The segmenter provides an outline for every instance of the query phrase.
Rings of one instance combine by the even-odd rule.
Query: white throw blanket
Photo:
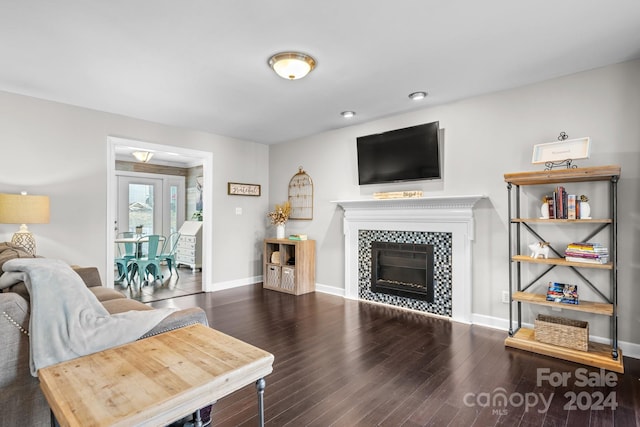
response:
[[[161,309],[138,311],[132,311],[110,315],[92,292],[88,289],[79,275],[67,264],[59,260],[40,258],[20,258],[7,261],[2,268],[6,272],[0,276],[0,289],[24,281],[30,294],[30,367],[32,376],[37,376],[38,369],[136,340],[158,324],[175,309]]]

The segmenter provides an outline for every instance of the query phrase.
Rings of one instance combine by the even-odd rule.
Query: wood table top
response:
[[[53,412],[61,426],[155,426],[169,424],[247,385],[252,384],[272,372],[273,355],[256,347],[203,325],[195,324],[96,353],[40,369],[38,373],[41,387]]]

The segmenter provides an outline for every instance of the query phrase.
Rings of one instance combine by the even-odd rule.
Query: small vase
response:
[[[549,206],[547,202],[546,202],[542,204],[541,209],[541,219],[549,219]]]
[[[283,224],[278,224],[276,228],[276,237],[279,239],[284,239],[285,237],[285,225]]]
[[[580,219],[591,219],[590,212],[590,206],[588,202],[580,202]]]

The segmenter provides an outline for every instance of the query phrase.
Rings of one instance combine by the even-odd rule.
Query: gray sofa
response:
[[[0,427],[27,426],[50,426],[50,412],[49,407],[39,387],[38,379],[30,375],[29,364],[29,296],[24,284],[18,284],[0,293]],[[152,310],[153,308],[134,300],[129,299],[117,291],[103,286],[97,268],[86,268],[74,267],[89,289],[111,314],[134,310]],[[141,338],[155,335],[194,323],[208,324],[206,315],[202,309],[195,307],[174,312]]]

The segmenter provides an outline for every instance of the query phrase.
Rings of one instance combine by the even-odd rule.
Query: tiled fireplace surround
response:
[[[344,211],[345,257],[345,294],[346,298],[367,300],[447,317],[457,321],[471,323],[472,263],[471,243],[474,237],[473,205],[484,196],[474,195],[399,199],[378,199],[337,201]],[[370,288],[371,274],[371,241],[432,244],[434,248],[435,299],[433,303],[402,297],[372,292]]]

